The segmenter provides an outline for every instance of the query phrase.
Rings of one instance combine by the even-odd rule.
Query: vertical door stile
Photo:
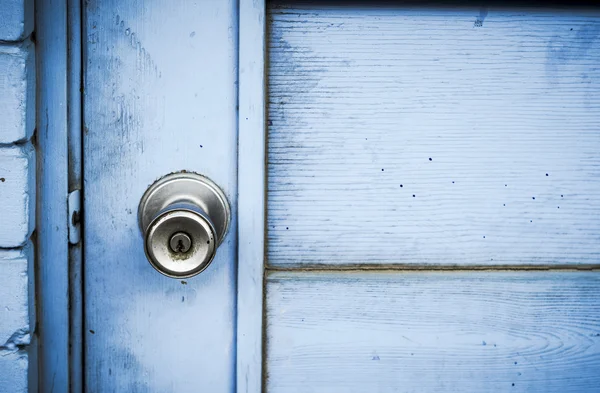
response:
[[[238,184],[239,222],[237,310],[237,391],[257,393],[262,392],[262,361],[264,264],[265,242],[265,169],[266,135],[265,118],[266,114],[265,91],[265,1],[241,0],[239,20],[240,37],[239,44],[239,105],[238,128]]]

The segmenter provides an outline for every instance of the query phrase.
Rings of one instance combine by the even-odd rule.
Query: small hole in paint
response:
[[[413,198],[417,196],[415,195],[414,193],[412,196]]]
[[[432,158],[429,158],[429,161],[432,161]]]
[[[403,186],[404,185],[400,184],[400,188],[403,188]]]

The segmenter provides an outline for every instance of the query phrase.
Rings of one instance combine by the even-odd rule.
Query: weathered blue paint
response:
[[[268,263],[279,266],[310,265],[597,265],[600,253],[600,67],[600,11],[491,8],[484,12],[475,7],[324,7],[316,5],[276,7],[272,7],[269,39],[268,244]]]
[[[130,1],[110,0],[84,3],[84,214],[85,388],[92,391],[183,392],[233,392],[235,388],[235,319],[237,232],[237,1]],[[147,261],[136,214],[140,199],[149,185],[168,173],[181,170],[194,171],[207,176],[221,187],[229,200],[232,212],[230,229],[210,266],[200,275],[184,280],[171,279],[156,272]]]
[[[0,229],[0,248],[13,248],[22,246],[29,238],[35,226],[35,171],[36,165],[34,149],[30,143],[19,145],[0,146],[0,215],[2,222]]]
[[[5,44],[0,43],[0,105],[3,111],[0,126],[0,145],[27,141],[31,136],[35,127],[35,65],[34,46],[28,38],[24,42]]]
[[[266,137],[265,110],[265,1],[241,0],[240,4],[239,79],[238,154],[238,200],[239,222],[237,312],[237,392],[260,392],[262,387],[262,367],[263,289],[265,233],[265,141]]]
[[[40,343],[39,356],[40,367],[39,376],[39,392],[69,392],[69,279],[67,211],[66,199],[68,194],[67,102],[67,7],[66,0],[39,1],[36,6],[37,65],[39,78],[38,83],[38,102],[37,125],[38,156],[37,255],[37,289],[39,336]]]
[[[68,188],[70,193],[76,190],[82,190],[82,139],[83,135],[82,124],[82,96],[81,92],[82,80],[82,45],[81,38],[82,32],[81,19],[82,15],[81,0],[67,0],[68,57],[67,61],[68,73],[67,89],[68,101],[68,165],[69,169],[68,178]],[[69,306],[70,314],[69,337],[70,349],[69,360],[70,368],[69,372],[70,388],[72,392],[83,392],[83,320],[82,249],[83,245],[81,239],[78,243],[69,245]],[[79,192],[79,206],[82,202],[81,192]],[[80,221],[78,225],[80,234],[82,225]],[[69,222],[73,224],[72,215]]]
[[[34,0],[0,0],[0,42],[5,41],[5,42],[20,41],[26,38],[31,33],[34,24],[33,22]]]
[[[265,340],[265,389],[269,392],[566,392],[597,392],[600,384],[600,169],[600,12],[432,7],[395,7],[295,5],[269,3],[268,60],[267,267],[285,272],[268,272],[266,293]],[[595,271],[573,272],[568,268],[585,267]]]
[[[425,9],[405,14],[398,23],[399,10],[274,8],[270,28],[270,96],[265,98],[265,4],[261,1],[241,0],[238,37],[236,2],[113,2],[88,2],[85,11],[85,126],[86,353],[85,390],[261,392],[264,372],[267,391],[440,391],[593,391],[598,383],[598,272],[527,272],[528,267],[565,269],[569,264],[597,266],[596,151],[598,125],[595,68],[596,19],[504,12],[486,8],[467,11]],[[66,57],[66,4],[44,5],[39,65],[44,79],[40,101],[40,206],[46,214],[39,216],[42,355],[41,390],[65,391],[69,381],[80,391],[78,349],[69,355],[68,278],[79,284],[79,249],[72,250],[69,270],[65,195],[82,180],[74,169],[67,180],[67,154],[77,169],[78,113],[66,112],[66,96],[75,101],[76,75],[77,57]],[[160,175],[183,169],[205,173],[225,189],[235,214],[232,228],[210,269],[194,279],[175,281],[156,274],[145,260],[135,212],[144,189]],[[504,194],[493,186],[504,170],[520,191],[530,188],[526,202],[513,193],[506,197],[546,225],[531,227],[494,205]],[[565,220],[540,194],[571,186],[572,207]],[[424,268],[464,269],[514,266],[519,272],[397,272],[413,262]],[[456,177],[443,187],[436,182],[451,172],[453,167],[474,195],[444,187],[460,184]],[[266,250],[272,267],[298,271],[269,273],[267,288],[262,287]],[[558,166],[537,178],[530,173],[547,165]],[[467,159],[484,159],[489,176]],[[489,230],[476,241],[462,241],[482,228]],[[305,272],[311,269],[358,269],[352,272]],[[269,243],[265,243],[265,210],[269,210]],[[419,187],[400,201],[397,191]],[[267,302],[266,324],[262,319],[264,289]],[[429,198],[420,207],[415,200],[422,192]],[[239,68],[239,117],[235,110]],[[263,328],[266,340],[266,359],[262,358]],[[570,237],[556,241],[562,227]],[[79,289],[71,286],[71,299],[77,299]],[[79,314],[73,313],[70,322],[76,328]],[[400,172],[410,181],[395,181]],[[265,123],[269,126],[267,158]],[[505,158],[493,155],[512,149]],[[567,112],[561,105],[569,97]]]
[[[588,393],[597,392],[600,385],[600,272],[373,272],[313,272],[278,272],[269,275],[267,289],[266,392],[302,392],[355,393],[362,392],[493,392]]]
[[[28,391],[28,380],[29,360],[35,361],[35,351],[31,351],[31,326],[35,321],[35,317],[29,307],[30,301],[29,291],[32,290],[30,279],[33,275],[31,270],[33,255],[33,248],[31,244],[27,244],[24,248],[9,250],[0,249],[0,393],[23,393]],[[31,385],[32,391],[35,385]]]
[[[33,0],[0,0],[0,106],[2,113],[0,120],[0,393],[22,393],[37,390],[36,341],[31,335],[35,323],[34,284],[33,259],[34,251],[29,239],[35,227],[35,209],[36,191],[35,182],[36,164],[34,148],[29,141],[35,127],[35,61],[34,46],[29,37],[33,24]]]

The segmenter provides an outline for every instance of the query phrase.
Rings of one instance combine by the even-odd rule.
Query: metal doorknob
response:
[[[138,212],[139,223],[144,239],[145,254],[153,267],[162,274],[175,278],[186,278],[198,274],[207,268],[215,256],[218,247],[227,232],[230,219],[230,210],[226,197],[217,185],[205,177],[194,173],[182,172],[165,176],[149,187],[141,199]]]

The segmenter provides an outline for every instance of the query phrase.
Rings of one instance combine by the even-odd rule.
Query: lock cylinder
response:
[[[151,185],[141,200],[138,213],[140,228],[144,237],[144,250],[148,260],[155,269],[168,277],[179,278],[191,277],[205,270],[213,260],[217,249],[227,231],[230,212],[226,197],[216,184],[204,177],[193,173],[186,172],[168,175]]]

